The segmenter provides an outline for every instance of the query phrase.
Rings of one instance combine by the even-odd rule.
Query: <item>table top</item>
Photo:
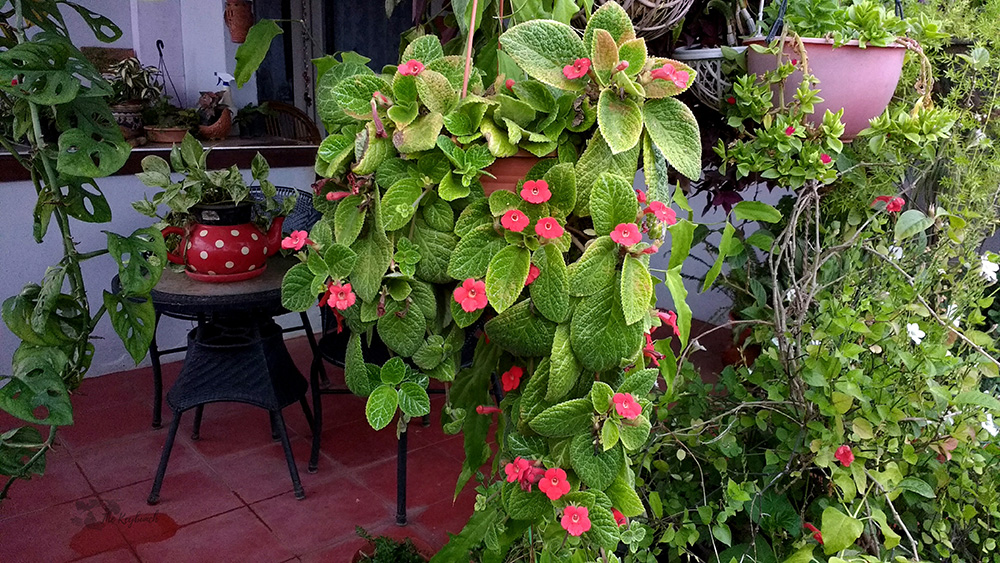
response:
[[[210,283],[193,280],[183,272],[175,272],[168,267],[164,270],[160,280],[150,294],[157,312],[169,315],[193,316],[200,314],[262,314],[275,315],[288,312],[281,304],[281,284],[284,274],[299,261],[291,257],[274,256],[268,260],[264,273],[249,280],[224,283]],[[113,284],[116,291],[119,286],[117,276]]]

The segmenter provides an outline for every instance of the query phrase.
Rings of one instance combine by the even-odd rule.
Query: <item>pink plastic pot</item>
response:
[[[843,108],[845,129],[842,140],[849,141],[869,125],[869,120],[881,114],[889,104],[900,78],[906,47],[900,46],[858,48],[858,41],[852,41],[840,47],[834,48],[832,39],[802,38],[807,52],[809,70],[819,81],[820,96],[825,101],[816,105],[812,120],[817,123],[821,122],[827,108],[834,113]],[[767,54],[759,54],[751,48],[746,50],[748,71],[759,75],[777,67],[777,57]],[[786,101],[791,99],[802,79],[802,71],[796,71],[785,81],[784,94]],[[787,39],[784,48],[784,56],[790,59],[797,57],[793,49],[792,39]],[[752,39],[744,41],[748,45],[765,45],[764,39]]]

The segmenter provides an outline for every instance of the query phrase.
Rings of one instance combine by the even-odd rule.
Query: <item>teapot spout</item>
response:
[[[282,232],[282,228],[285,217],[283,216],[279,216],[273,219],[266,237],[267,243],[268,257],[276,253],[280,247]]]

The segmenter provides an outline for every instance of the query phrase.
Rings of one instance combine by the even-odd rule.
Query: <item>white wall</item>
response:
[[[53,221],[43,244],[36,244],[32,238],[32,212],[36,197],[32,183],[26,182],[4,183],[0,188],[0,209],[8,210],[0,224],[0,300],[19,293],[24,284],[40,282],[47,267],[59,261],[63,255],[57,227]],[[113,220],[111,224],[87,224],[72,220],[73,235],[82,253],[107,247],[105,229],[126,236],[137,229],[149,226],[151,220],[132,209],[131,202],[153,194],[155,189],[146,187],[132,176],[117,176],[97,180],[112,208]],[[96,352],[92,367],[88,375],[93,376],[133,368],[134,364],[105,314],[93,335]],[[103,290],[108,289],[117,269],[111,256],[103,256],[85,262],[83,268],[91,308],[96,311],[102,303]],[[271,179],[275,184],[295,187],[308,190],[314,178],[314,171],[308,167],[296,168],[271,168]],[[158,343],[161,348],[183,346],[191,323],[164,318],[158,331]],[[0,322],[0,373],[9,374],[13,352],[21,342]],[[278,320],[293,326],[298,317],[288,314]],[[318,309],[312,319],[314,330],[319,328]],[[149,365],[148,356],[142,365]]]

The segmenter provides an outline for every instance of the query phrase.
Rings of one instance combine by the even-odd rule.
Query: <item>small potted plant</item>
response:
[[[153,154],[142,159],[143,172],[136,176],[147,186],[161,188],[150,200],[145,199],[133,203],[134,208],[145,215],[159,219],[164,237],[177,236],[173,243],[168,245],[168,258],[172,263],[185,266],[185,272],[192,279],[209,282],[228,282],[249,279],[260,275],[266,267],[266,259],[280,249],[283,218],[296,205],[294,196],[277,201],[275,186],[268,180],[269,166],[260,153],[254,158],[251,168],[253,179],[258,182],[263,198],[263,212],[254,217],[254,201],[240,170],[235,166],[220,170],[206,170],[207,154],[201,144],[188,133],[180,144],[173,147],[168,161]],[[157,213],[160,204],[169,207],[169,213],[162,217]],[[184,178],[175,182],[171,174],[171,166],[174,172],[182,174]]]
[[[180,143],[188,132],[200,122],[195,110],[179,108],[170,104],[168,96],[162,96],[154,104],[143,111],[143,121],[145,125],[146,135],[150,142],[163,143]]]
[[[356,552],[350,563],[424,563],[428,560],[428,556],[422,553],[409,537],[401,541],[385,536],[372,537],[365,529],[358,526],[355,533],[366,541],[366,544]]]
[[[233,121],[233,111],[224,101],[226,90],[215,92],[201,92],[197,105],[197,112],[200,119],[200,124],[198,130],[200,137],[206,140],[218,140],[225,139],[229,135]]]
[[[141,136],[143,131],[142,111],[162,97],[163,87],[157,80],[160,71],[155,67],[142,65],[139,60],[133,57],[121,61],[108,67],[108,73],[113,90],[113,94],[108,101],[114,116],[126,139],[132,139]]]

